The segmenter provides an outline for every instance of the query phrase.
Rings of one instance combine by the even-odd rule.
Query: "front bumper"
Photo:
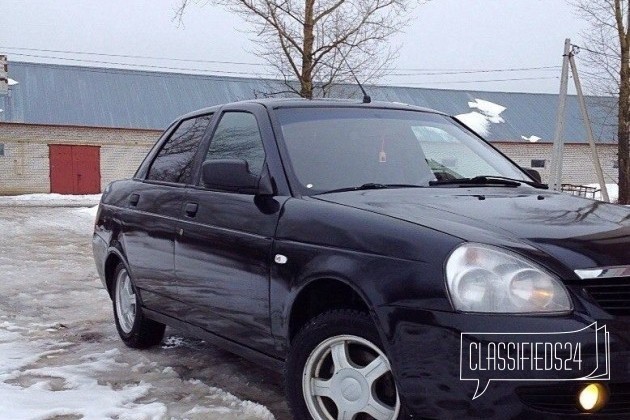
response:
[[[521,316],[464,314],[389,306],[379,308],[377,315],[383,322],[385,341],[401,396],[405,404],[414,416],[426,418],[480,418],[495,419],[518,418],[560,418],[582,414],[577,407],[577,392],[585,383],[602,382],[610,392],[610,398],[608,403],[597,415],[617,418],[630,416],[630,318],[621,317],[596,320],[579,313],[562,316]],[[537,379],[535,373],[527,378],[537,380],[491,380],[485,393],[473,400],[477,386],[476,381],[462,380],[460,365],[462,357],[462,333],[512,333],[516,339],[519,333],[565,332],[578,330],[591,326],[596,321],[599,327],[605,325],[609,335],[609,379],[580,380],[560,381],[562,375],[552,378],[546,371],[544,380]],[[593,365],[595,360],[596,334],[592,333],[590,342],[584,342],[582,358]],[[475,334],[465,336],[474,340]]]

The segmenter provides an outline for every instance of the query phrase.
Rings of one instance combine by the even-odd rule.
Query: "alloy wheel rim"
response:
[[[350,420],[359,417],[364,418],[368,415],[377,420],[387,420],[396,419],[400,410],[400,399],[394,383],[389,361],[385,355],[376,345],[361,337],[350,335],[340,335],[328,339],[320,343],[311,353],[306,361],[303,373],[302,388],[305,401],[311,416],[317,420]]]
[[[131,280],[126,270],[121,270],[117,278],[116,285],[116,302],[117,316],[121,329],[127,334],[131,332],[135,321],[136,313],[136,296],[131,283]]]

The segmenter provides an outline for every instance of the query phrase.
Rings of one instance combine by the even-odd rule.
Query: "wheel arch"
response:
[[[288,313],[286,330],[287,344],[291,342],[299,330],[311,319],[324,312],[337,309],[352,309],[367,313],[375,321],[369,302],[357,288],[348,281],[330,276],[324,276],[312,279],[301,286],[291,303]]]
[[[108,254],[105,260],[104,269],[106,285],[108,293],[111,299],[113,297],[114,275],[115,270],[119,263],[122,263],[126,268],[129,273],[129,266],[124,255],[122,251],[115,246],[113,246],[108,250]]]

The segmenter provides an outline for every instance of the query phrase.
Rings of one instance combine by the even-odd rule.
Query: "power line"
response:
[[[63,50],[41,49],[16,47],[0,46],[0,49],[10,50],[55,53],[97,56],[125,58],[147,59],[156,60],[164,60],[184,62],[209,63],[210,64],[229,64],[253,66],[260,66],[265,64],[249,62],[225,61],[194,59],[186,59],[167,57],[144,56],[138,55],[113,54],[77,51]],[[17,52],[13,54],[20,55]]]
[[[78,62],[98,64],[104,64],[124,66],[139,67],[166,70],[187,71],[202,72],[206,73],[210,72],[214,73],[244,75],[250,76],[254,75],[264,75],[264,73],[256,73],[241,71],[228,71],[209,69],[176,67],[155,65],[139,64],[115,62],[99,60],[80,59],[61,57],[40,55],[17,53],[12,53],[15,55],[33,58],[40,58]],[[271,73],[266,75],[271,76]]]
[[[561,67],[559,66],[541,66],[537,67],[507,68],[471,69],[447,68],[390,68],[389,71],[394,72],[396,77],[421,75],[432,76],[466,74],[505,72],[538,71],[552,71]],[[28,51],[54,53],[109,57],[138,59],[159,60],[181,62],[188,62],[214,64],[224,64],[250,66],[268,66],[268,64],[263,63],[194,59],[188,59],[165,57],[101,53],[80,51],[45,49],[0,46],[0,49],[20,51]],[[174,67],[111,62],[107,61],[59,57],[54,57],[14,52],[15,55],[39,58],[47,58],[74,61],[80,61],[104,64],[110,64],[152,68],[160,68],[164,69],[207,72],[212,70],[204,69],[191,69]],[[248,72],[229,72],[235,74],[251,74]],[[403,71],[412,73],[396,73]]]
[[[420,85],[429,83],[436,84],[470,83],[500,82],[505,81],[541,80],[550,79],[559,79],[559,77],[527,77],[523,78],[516,78],[476,80],[454,81],[438,81],[416,82],[405,83],[411,85]],[[161,66],[148,66],[151,67],[155,67],[164,69],[196,71],[211,72],[214,70],[177,68]],[[86,62],[121,65],[140,66],[133,64],[117,63],[91,60]],[[228,74],[244,74],[252,77],[252,72],[243,72],[219,71],[219,73]],[[19,54],[24,56],[44,58],[49,58],[58,59],[53,57]],[[80,61],[85,61],[87,60],[65,58],[65,60]],[[130,70],[137,71],[140,69],[120,69],[123,70]],[[275,75],[269,75],[266,77],[272,77]],[[103,70],[108,70],[107,68],[103,68]],[[91,70],[94,68],[88,68]]]
[[[620,59],[620,55],[615,55],[600,51],[596,51],[579,45],[572,44],[573,47],[577,47],[578,50],[576,54],[581,50],[583,50],[589,52],[593,54],[600,55],[611,58]]]
[[[559,79],[559,77],[526,77],[522,78],[512,78],[484,80],[476,80],[454,81],[434,81],[420,82],[416,82],[404,83],[410,85],[415,85],[438,84],[450,84],[473,83],[501,82],[508,81],[514,81],[537,80],[542,80]]]
[[[488,73],[509,72],[513,72],[532,71],[536,70],[543,71],[556,71],[562,66],[543,66],[541,67],[511,68],[495,69],[461,70],[463,71],[445,71],[441,72],[433,71],[419,71],[416,73],[399,74],[401,73],[393,74],[396,76],[414,76],[418,75],[433,76],[449,75],[470,74]]]
[[[84,66],[79,66],[82,72],[87,72],[109,74],[118,74],[121,72],[136,72],[141,70],[136,69],[122,68],[92,67]],[[169,79],[174,76],[179,76],[180,74],[172,72],[165,72],[147,71],[142,77],[149,77]],[[194,74],[190,73],[185,76],[192,77],[207,78],[211,77],[213,80],[222,81],[234,81],[235,77],[204,74]],[[269,78],[254,79],[250,78],[240,78],[243,80],[260,81],[273,83],[278,82],[284,83],[282,80]],[[39,64],[32,62],[22,62],[20,63]]]
[[[601,54],[600,52],[596,51],[593,50],[585,47],[574,44],[571,45],[579,50],[578,51],[573,53],[575,54],[579,53],[580,50],[584,50],[589,52],[597,54]]]
[[[558,79],[560,77],[543,77],[539,78],[516,78],[506,79],[484,80],[452,81],[437,81],[417,82],[405,83],[405,85],[413,86],[420,85],[443,84],[473,83],[496,82],[508,81],[531,80]],[[82,67],[82,71],[109,74],[116,74],[120,71],[139,71],[136,69],[117,69],[102,67]],[[232,81],[235,79],[224,76],[206,75],[200,74],[189,74],[186,76],[211,77],[215,80],[226,81]],[[149,77],[168,78],[170,74],[177,75],[176,73],[160,72],[149,72],[145,75]],[[282,80],[270,78],[262,79],[260,80],[272,83],[276,82],[285,83]],[[379,86],[392,86],[391,84],[383,83]]]
[[[272,78],[276,76],[274,73],[253,73],[250,71],[218,70],[203,68],[179,67],[156,65],[127,63],[102,60],[96,60],[79,58],[61,57],[46,55],[18,53],[12,53],[12,54],[25,57],[69,61],[81,63],[103,64],[120,66],[124,66],[123,70],[142,70],[142,68],[177,71],[205,73],[215,73],[227,75],[254,76]],[[390,74],[385,77],[443,76],[448,75],[471,74],[499,72],[508,72],[542,70],[550,70],[559,66],[541,66],[539,67],[513,68],[493,69],[482,69],[459,71],[415,73],[403,74]],[[558,79],[558,77],[521,77],[517,78],[512,78],[473,80],[436,81],[416,82],[405,82],[406,85],[449,84],[483,83],[534,80]],[[91,55],[116,56],[132,58],[150,58],[147,56],[138,56],[91,53],[83,53]],[[204,60],[195,60],[173,59],[175,61],[187,61],[240,64],[235,62]],[[71,51],[52,50],[46,50],[52,52],[75,53]],[[23,49],[26,50],[38,50],[36,49]],[[159,59],[156,56],[152,59]]]
[[[216,73],[230,75],[239,75],[252,76],[253,72],[235,71],[230,71],[196,68],[189,68],[165,66],[137,64],[116,62],[100,60],[78,59],[73,58],[38,55],[31,54],[13,53],[16,55],[25,57],[50,59],[97,64],[104,64],[124,66],[135,67],[140,67],[164,70],[185,71],[190,71],[208,73]],[[558,77],[530,77],[528,78],[515,78],[501,79],[483,80],[461,81],[441,81],[427,82],[405,83],[413,85],[417,84],[434,83],[440,84],[463,83],[471,83],[480,82],[478,83],[501,81],[536,80],[555,79]],[[271,73],[256,73],[255,75],[267,77],[274,77],[275,75]],[[429,76],[449,75],[448,73],[442,74],[434,74]],[[412,75],[407,75],[407,77],[412,76],[422,76],[422,74],[416,74]],[[399,77],[405,75],[393,74],[391,76]],[[450,73],[453,74],[460,74],[458,73]]]

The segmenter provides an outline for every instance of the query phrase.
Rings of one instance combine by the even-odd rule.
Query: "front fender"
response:
[[[271,331],[283,348],[288,344],[290,316],[297,298],[303,290],[315,281],[323,279],[336,280],[350,287],[363,300],[370,311],[384,343],[391,339],[390,323],[378,315],[376,308],[386,305],[400,305],[413,303],[416,307],[423,307],[438,310],[452,310],[446,294],[441,263],[406,260],[316,245],[295,243],[287,241],[275,241],[274,254],[287,255],[287,264],[274,264],[271,269],[270,299],[271,303]]]

